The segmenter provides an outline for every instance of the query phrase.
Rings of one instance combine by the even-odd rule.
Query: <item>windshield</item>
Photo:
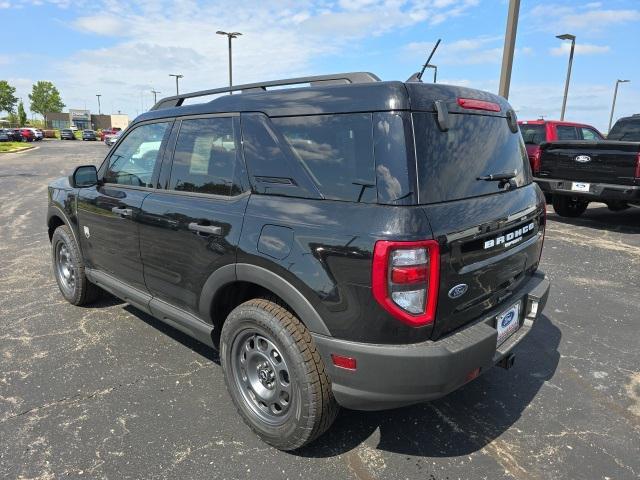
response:
[[[520,124],[519,127],[525,144],[535,145],[539,145],[546,141],[546,129],[545,125],[535,124]]]
[[[640,142],[640,117],[636,118],[618,120],[611,130],[607,138],[608,140],[627,141]]]
[[[455,200],[496,193],[500,192],[499,181],[488,181],[477,178],[489,175],[512,174],[517,187],[531,183],[531,174],[525,146],[519,133],[512,133],[505,117],[489,116],[474,114],[449,114],[449,129],[443,133],[438,127],[434,113],[414,113],[414,132],[418,165],[419,203],[424,204]]]

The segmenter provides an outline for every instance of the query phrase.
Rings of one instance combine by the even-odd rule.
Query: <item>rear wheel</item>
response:
[[[611,211],[616,212],[625,210],[631,207],[627,203],[623,202],[611,202],[607,204],[608,209]]]
[[[566,217],[578,217],[584,213],[588,206],[589,202],[566,196],[556,195],[552,199],[552,203],[555,211],[561,216]]]
[[[242,304],[232,311],[225,322],[221,333],[220,350],[226,385],[236,407],[246,424],[265,442],[281,450],[291,450],[299,448],[317,438],[331,426],[338,412],[338,406],[333,396],[323,362],[307,329],[292,313],[276,303],[265,299],[254,299]]]
[[[99,287],[91,283],[86,277],[84,270],[84,263],[78,247],[68,226],[62,225],[57,228],[52,237],[52,255],[54,274],[60,290],[64,298],[70,303],[74,305],[82,305],[90,303],[96,299],[100,292]]]

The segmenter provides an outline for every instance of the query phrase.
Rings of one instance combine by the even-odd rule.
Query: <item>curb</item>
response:
[[[17,150],[12,151],[0,152],[0,156],[2,154],[15,154],[24,152],[35,149],[36,149],[40,148],[36,146],[31,146]]]

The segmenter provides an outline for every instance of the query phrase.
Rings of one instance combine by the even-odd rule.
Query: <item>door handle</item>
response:
[[[111,212],[122,216],[123,217],[131,217],[133,212],[131,208],[125,208],[113,207]]]
[[[211,235],[222,235],[222,227],[218,226],[206,225],[202,225],[192,222],[188,224],[189,230],[193,231],[199,234],[200,233]]]

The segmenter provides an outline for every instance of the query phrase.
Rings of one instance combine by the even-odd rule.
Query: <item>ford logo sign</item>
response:
[[[468,289],[468,285],[466,284],[458,284],[450,289],[448,293],[448,296],[453,299],[456,299],[460,297],[466,293]]]
[[[504,316],[501,322],[501,327],[504,328],[508,326],[514,318],[515,315],[513,311],[510,311]]]
[[[587,155],[579,155],[575,157],[575,161],[581,163],[586,163],[591,161],[591,157]]]

